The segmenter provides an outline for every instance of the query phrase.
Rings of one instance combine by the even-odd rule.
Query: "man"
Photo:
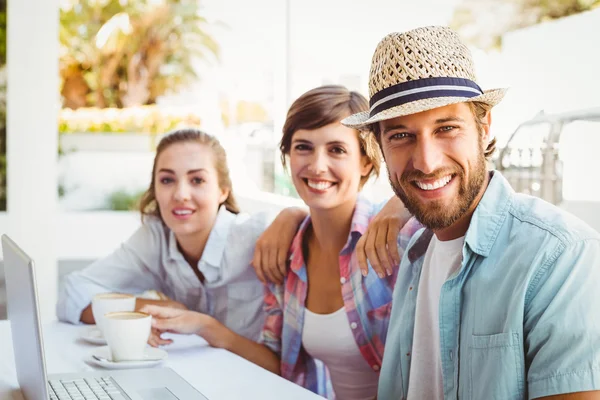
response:
[[[499,171],[486,171],[486,159],[494,151],[495,141],[490,136],[491,110],[503,97],[505,89],[482,91],[475,82],[471,55],[456,33],[445,27],[426,27],[403,33],[391,33],[380,42],[374,54],[370,76],[370,111],[354,115],[342,121],[346,126],[372,131],[376,136],[387,164],[391,185],[406,207],[426,228],[414,236],[402,260],[394,293],[392,313],[379,383],[378,399],[527,399],[561,395],[559,399],[600,399],[600,235],[580,220],[539,199],[515,193]]]

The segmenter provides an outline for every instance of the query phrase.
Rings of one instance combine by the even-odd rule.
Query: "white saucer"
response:
[[[106,342],[101,331],[97,327],[96,325],[92,325],[82,330],[80,337],[84,340],[90,343],[100,345],[106,345]]]
[[[141,368],[154,366],[164,361],[168,357],[168,353],[160,348],[146,347],[144,353],[144,357],[150,360],[128,361],[122,361],[116,362],[110,361],[111,357],[110,351],[108,346],[102,346],[93,350],[88,357],[88,361],[94,364],[94,365],[109,369],[118,369]],[[103,360],[98,360],[92,356],[95,355]]]

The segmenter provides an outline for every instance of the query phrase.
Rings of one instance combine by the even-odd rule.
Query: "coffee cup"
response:
[[[100,331],[103,332],[103,327],[104,315],[109,312],[130,311],[135,311],[136,300],[135,296],[129,294],[117,293],[101,293],[94,296],[92,300],[92,311],[97,326]]]
[[[151,323],[152,317],[148,314],[140,312],[113,312],[105,314],[103,327],[104,331],[104,335],[110,350],[112,362],[127,361],[136,361],[144,359],[144,353],[151,330]]]

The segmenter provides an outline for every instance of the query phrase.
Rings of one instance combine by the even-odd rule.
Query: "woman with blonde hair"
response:
[[[157,147],[150,184],[141,201],[142,225],[132,236],[110,255],[95,262],[85,269],[69,274],[65,279],[57,307],[59,320],[75,323],[95,323],[90,302],[97,293],[112,292],[137,294],[150,290],[165,294],[161,300],[137,299],[136,309],[151,304],[197,311],[213,317],[237,333],[251,339],[257,339],[263,325],[264,315],[262,307],[263,287],[251,265],[256,241],[270,223],[268,215],[261,213],[251,216],[240,213],[232,188],[225,151],[217,139],[201,131],[193,129],[181,129],[165,136]],[[297,209],[284,210],[274,227],[278,235],[290,242],[305,212]]]

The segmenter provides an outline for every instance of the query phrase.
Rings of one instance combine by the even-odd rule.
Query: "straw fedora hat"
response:
[[[447,27],[433,26],[419,28],[403,33],[392,33],[380,40],[373,57],[370,72],[369,82],[370,110],[347,117],[341,122],[346,126],[367,131],[373,123],[402,116],[409,115],[452,104],[463,102],[482,102],[494,107],[504,96],[506,89],[496,89],[484,91],[476,84],[473,60],[470,51],[460,39],[457,33]]]

